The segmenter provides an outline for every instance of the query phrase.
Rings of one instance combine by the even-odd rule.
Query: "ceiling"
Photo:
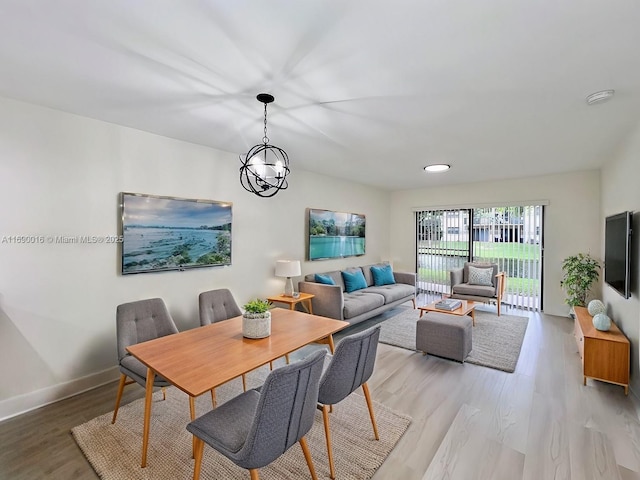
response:
[[[303,0],[0,0],[0,95],[239,154],[262,140],[263,105],[254,98],[261,91],[276,96],[268,111],[268,132],[271,143],[288,151],[293,173],[298,169],[340,177],[391,190],[546,174],[598,168],[611,157],[638,124],[640,109],[640,3],[635,0],[481,0]],[[602,89],[616,89],[616,96],[608,102],[587,107],[585,96]],[[450,172],[427,175],[421,168],[430,163],[451,163]]]

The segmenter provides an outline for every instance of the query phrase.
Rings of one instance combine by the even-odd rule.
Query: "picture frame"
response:
[[[362,214],[342,212],[327,210],[307,208],[307,227],[308,231],[307,240],[307,259],[311,261],[364,255],[366,250],[366,217]]]
[[[232,203],[211,200],[193,199],[125,192],[120,192],[120,233],[122,237],[120,266],[122,275],[166,271],[180,271],[193,268],[222,266],[231,265],[232,241]]]

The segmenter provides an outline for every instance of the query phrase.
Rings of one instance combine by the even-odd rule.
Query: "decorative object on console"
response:
[[[571,256],[564,259],[562,264],[563,276],[560,285],[565,289],[567,296],[566,302],[570,307],[581,306],[585,306],[587,295],[593,283],[598,280],[600,267],[599,262],[588,254],[578,253],[577,255]]]
[[[175,270],[180,271],[191,268],[230,265],[231,259],[232,203],[226,202],[150,195],[122,192],[120,196],[121,219],[120,224],[120,232],[122,236],[121,261],[121,274],[129,274]]]
[[[590,315],[594,316],[600,313],[606,313],[606,307],[602,301],[598,299],[595,299],[590,301],[587,307],[588,311]]]
[[[271,333],[271,314],[268,310],[273,306],[269,301],[261,299],[256,299],[249,302],[243,306],[245,311],[242,316],[242,329],[244,337],[256,339],[268,337]]]
[[[338,212],[315,209],[308,209],[308,260],[316,260],[365,255],[365,216],[361,214]]]
[[[271,94],[262,93],[257,95],[256,99],[264,104],[264,135],[262,139],[263,143],[253,146],[244,157],[240,155],[242,165],[240,169],[240,177],[241,185],[248,191],[262,197],[271,197],[288,187],[287,176],[290,172],[288,154],[282,149],[268,143],[269,139],[267,135],[267,105],[275,100]]]
[[[596,329],[600,331],[609,331],[611,327],[611,319],[604,313],[598,313],[593,316],[593,324]]]
[[[277,260],[275,270],[275,275],[279,277],[286,277],[284,296],[292,297],[294,293],[293,284],[291,278],[297,276],[301,276],[301,269],[300,262],[296,260]]]

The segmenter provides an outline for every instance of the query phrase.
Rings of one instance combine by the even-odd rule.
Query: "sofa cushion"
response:
[[[384,297],[382,295],[375,293],[366,293],[362,290],[358,290],[352,293],[344,293],[344,299],[343,316],[345,320],[350,319],[384,305],[385,301]]]
[[[336,285],[336,284],[332,277],[328,275],[320,274],[315,274],[314,278],[314,282],[329,285]]]
[[[386,265],[382,266],[373,266],[370,268],[373,277],[374,285],[377,286],[391,285],[396,283],[392,270],[391,265]]]
[[[367,265],[360,268],[362,269],[366,282],[367,282],[367,286],[372,286],[374,285],[374,281],[373,276],[371,272],[371,268],[375,266],[379,267],[389,265],[387,262],[383,262],[383,263]]]
[[[468,282],[470,285],[474,285],[493,286],[492,278],[493,276],[493,268],[479,268],[469,264],[469,278]]]
[[[493,297],[496,295],[495,288],[496,287],[490,286],[470,285],[466,283],[455,285],[452,289],[453,294],[467,295],[487,297]]]
[[[392,285],[378,286],[369,287],[361,291],[364,293],[375,293],[383,296],[386,304],[388,304],[406,297],[415,295],[415,287],[411,285],[397,283]]]
[[[332,271],[328,272],[324,272],[320,275],[328,276],[333,279],[335,285],[339,285],[343,292],[345,286],[343,281],[342,276],[340,271]],[[320,283],[315,280],[315,274],[307,274],[305,277],[305,281],[309,282],[313,282]]]
[[[358,268],[359,269],[352,269],[341,272],[344,281],[345,287],[345,292],[350,293],[362,289],[367,288],[366,280],[365,279],[362,270]]]

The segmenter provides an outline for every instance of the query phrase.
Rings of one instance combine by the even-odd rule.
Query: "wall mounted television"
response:
[[[604,282],[625,298],[630,298],[631,278],[630,280],[631,264],[632,215],[632,212],[624,212],[606,217],[605,222],[605,251]]]
[[[316,260],[365,255],[365,231],[366,223],[364,214],[348,213],[316,209],[308,209],[308,260]]]
[[[192,268],[231,265],[231,244],[232,204],[228,202],[179,198],[122,192],[120,196],[121,217],[120,230],[123,239],[121,249],[121,274],[130,274],[187,269]]]

